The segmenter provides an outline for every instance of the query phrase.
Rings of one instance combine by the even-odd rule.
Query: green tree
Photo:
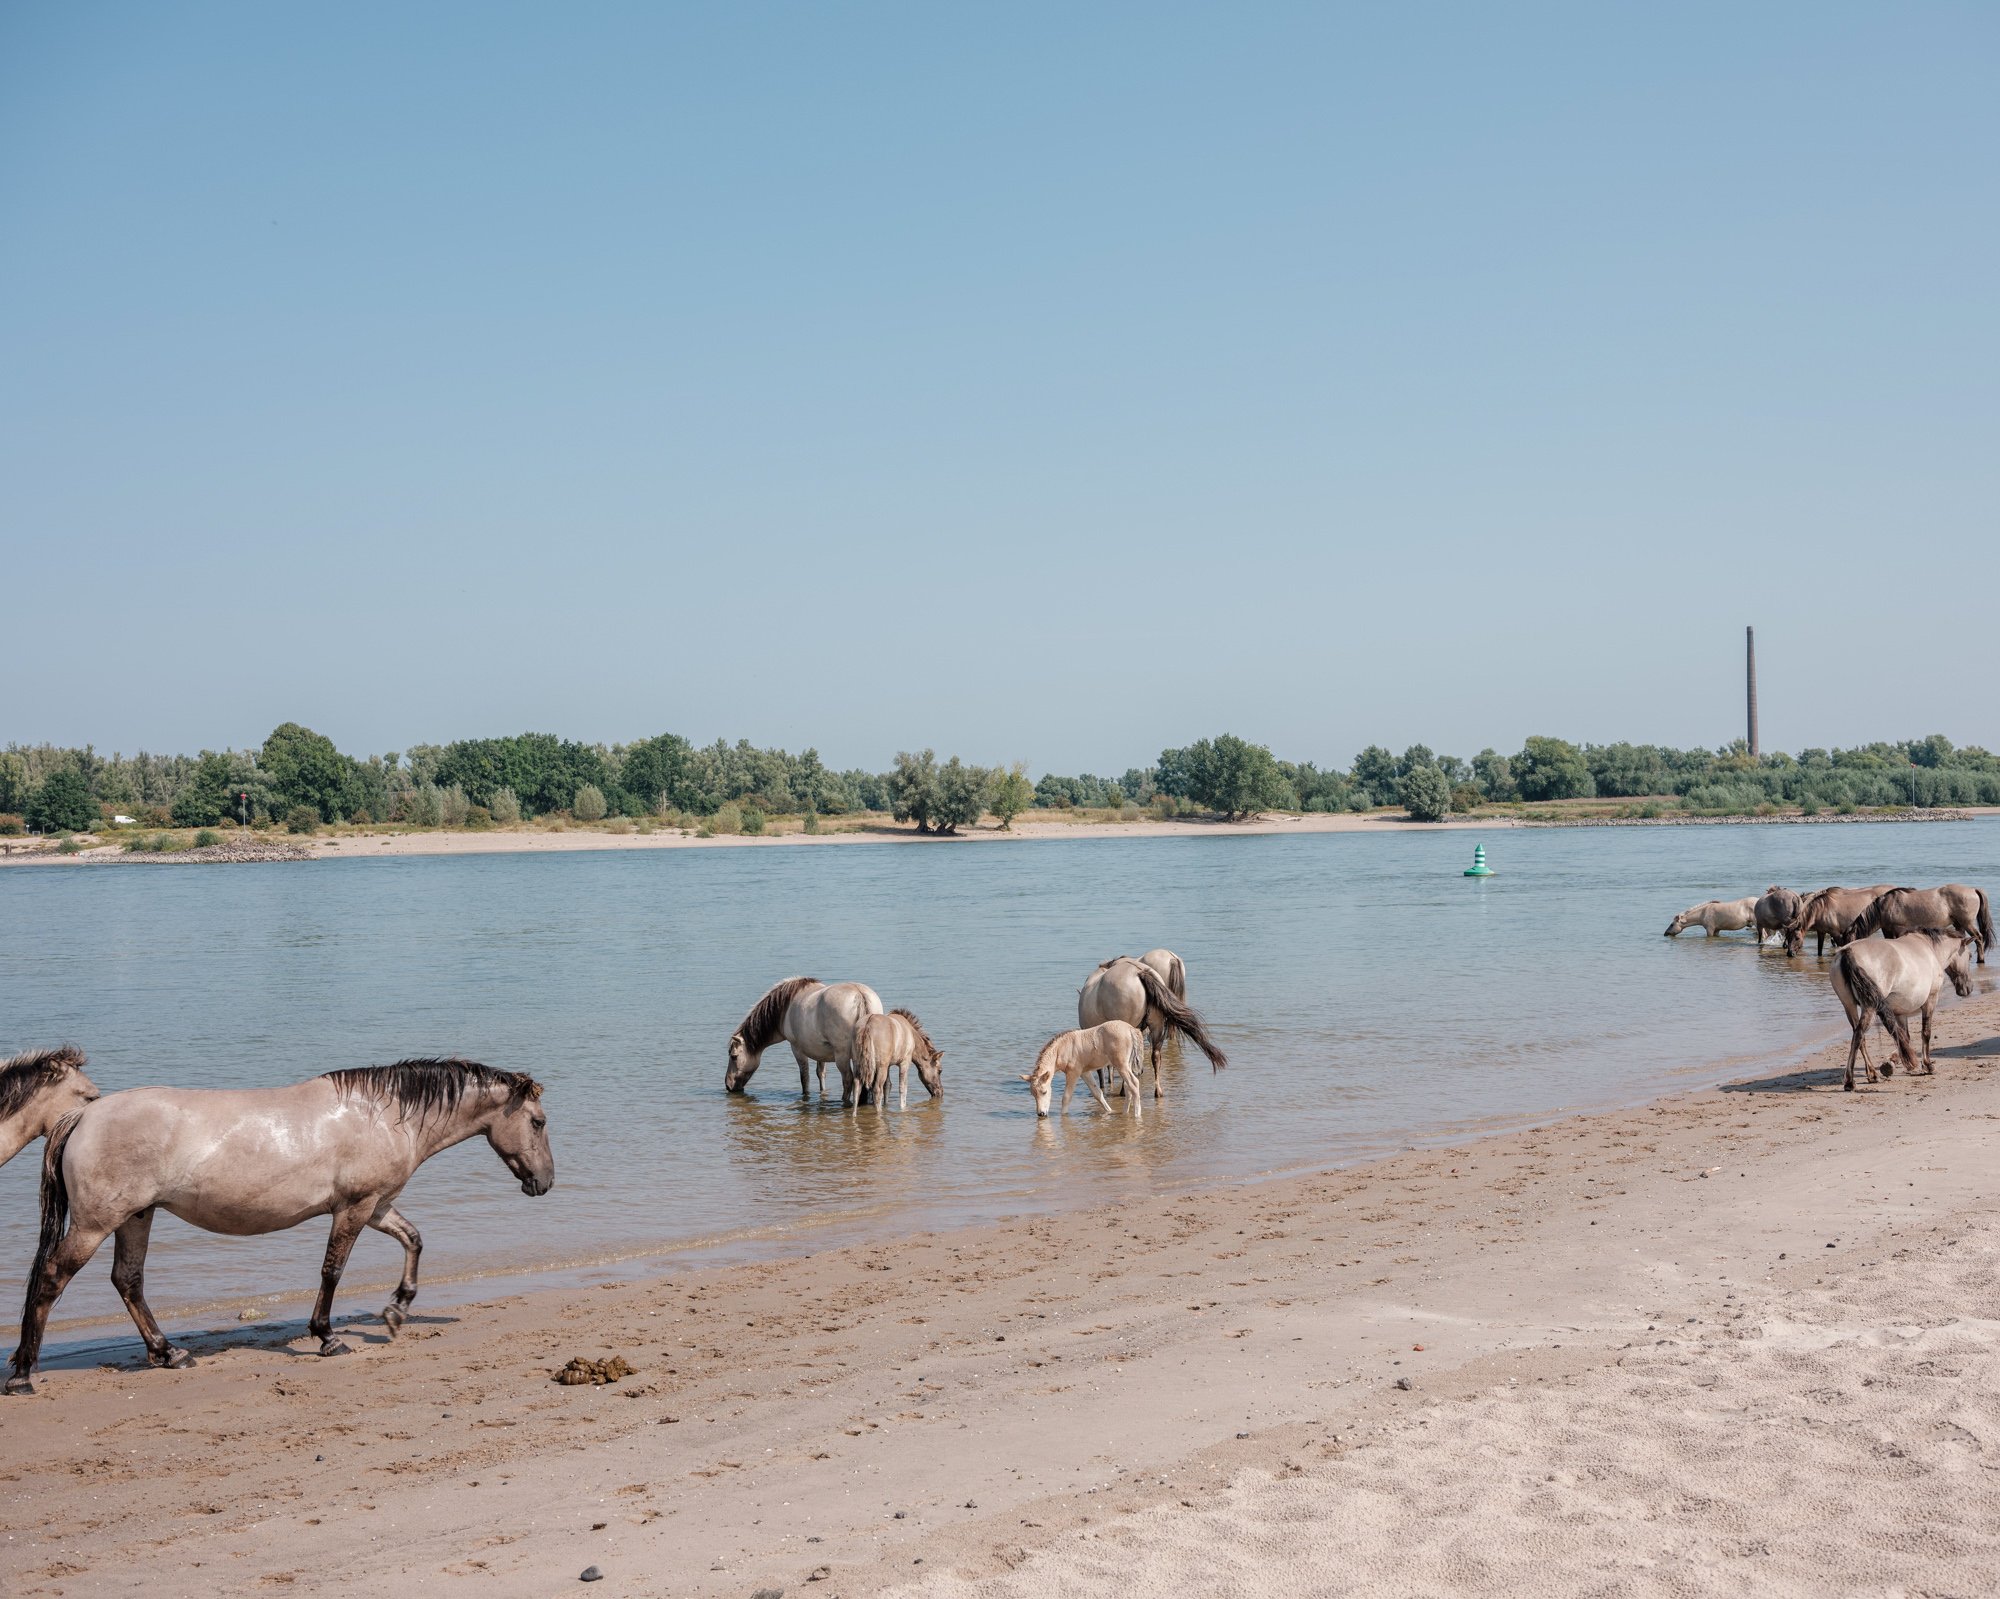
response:
[[[311,806],[322,820],[331,820],[339,810],[351,763],[338,751],[330,739],[290,721],[275,729],[266,740],[258,760],[270,783],[274,810],[284,809],[289,824],[291,811],[300,806]]]
[[[1451,793],[1449,781],[1436,765],[1425,763],[1414,766],[1401,780],[1401,799],[1411,819],[1420,822],[1442,822],[1451,809]]]
[[[1352,773],[1353,783],[1366,793],[1371,803],[1378,805],[1394,804],[1397,792],[1397,775],[1395,759],[1385,747],[1370,745],[1355,756]]]
[[[185,827],[208,827],[235,812],[234,764],[227,755],[203,751],[192,776],[171,803],[171,816],[175,825]]]
[[[92,798],[87,779],[74,766],[62,766],[49,773],[28,799],[25,818],[29,827],[41,832],[88,830],[99,820],[98,807]]]
[[[919,754],[898,751],[894,769],[888,777],[891,814],[898,821],[916,821],[918,833],[929,833],[940,808],[939,775],[933,750],[926,749]]]
[[[1529,737],[1512,764],[1514,778],[1522,798],[1533,802],[1592,796],[1595,791],[1593,778],[1583,755],[1573,744],[1557,738]]]
[[[937,773],[937,806],[933,816],[933,830],[942,834],[953,834],[961,827],[974,827],[985,812],[994,777],[991,769],[966,764],[954,755]]]
[[[601,820],[606,815],[606,798],[601,789],[591,784],[583,784],[574,795],[573,812],[579,820],[590,822]]]
[[[1519,797],[1510,760],[1489,747],[1484,749],[1473,759],[1472,768],[1475,780],[1487,799],[1497,802],[1509,801]]]
[[[1026,776],[1025,763],[1016,762],[1011,768],[995,777],[987,806],[999,820],[1002,830],[1010,830],[1013,818],[1034,803],[1035,791]]]
[[[508,826],[518,824],[521,814],[518,798],[510,787],[502,786],[492,795],[489,807],[491,818],[498,824]]]
[[[1233,735],[1223,734],[1212,740],[1202,740],[1186,752],[1192,776],[1192,799],[1229,819],[1246,817],[1268,807],[1287,805],[1294,797],[1268,746],[1255,745]]]

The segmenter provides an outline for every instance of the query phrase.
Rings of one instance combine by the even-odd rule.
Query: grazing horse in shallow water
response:
[[[1771,885],[1756,902],[1754,914],[1757,942],[1760,948],[1767,934],[1777,933],[1782,943],[1783,930],[1789,921],[1797,915],[1802,904],[1802,897],[1795,892],[1777,885]]]
[[[1078,1025],[1086,1029],[1115,1019],[1141,1029],[1148,1037],[1156,1098],[1162,1094],[1159,1070],[1159,1053],[1169,1031],[1178,1032],[1197,1044],[1217,1071],[1227,1065],[1226,1057],[1210,1037],[1200,1016],[1185,1001],[1185,968],[1171,951],[1159,950],[1140,958],[1120,957],[1101,963],[1078,992]]]
[[[1787,955],[1802,955],[1804,934],[1810,932],[1816,935],[1816,956],[1824,955],[1826,940],[1831,937],[1838,941],[1852,923],[1876,898],[1890,890],[1895,885],[1876,885],[1864,888],[1828,887],[1803,897],[1798,914],[1782,928]]]
[[[1838,951],[1830,973],[1831,984],[1847,1015],[1852,1032],[1843,1088],[1853,1092],[1855,1055],[1860,1054],[1870,1084],[1877,1080],[1876,1067],[1867,1054],[1864,1038],[1873,1020],[1880,1018],[1909,1072],[1932,1072],[1931,1043],[1933,1018],[1944,980],[1949,979],[1960,998],[1972,994],[1969,954],[1973,940],[1931,928],[1890,939],[1852,942]],[[1922,1014],[1922,1062],[1916,1059],[1905,1017]],[[1880,1072],[1888,1077],[1894,1069],[1886,1058]]]
[[[1676,914],[1663,935],[1672,939],[1689,927],[1703,927],[1708,937],[1713,938],[1721,931],[1742,930],[1755,926],[1757,898],[1752,896],[1730,901],[1713,900],[1700,903]]]
[[[820,1087],[824,1091],[824,1064],[836,1063],[843,1080],[842,1104],[851,1103],[855,1081],[856,1042],[859,1029],[868,1016],[882,1014],[885,1008],[876,992],[862,983],[845,982],[828,985],[809,977],[792,977],[773,986],[755,1003],[729,1041],[724,1087],[730,1092],[740,1092],[760,1065],[763,1052],[781,1039],[790,1045],[798,1065],[801,1095],[809,1093],[809,1063],[818,1063]]]
[[[867,1017],[858,1032],[856,1073],[864,1104],[871,1098],[879,1106],[885,1099],[891,1067],[899,1073],[899,1108],[907,1108],[907,1084],[910,1067],[914,1063],[921,1083],[933,1098],[941,1093],[941,1053],[932,1042],[914,1012],[899,1007],[884,1014]]]
[[[99,1089],[84,1071],[86,1056],[78,1046],[67,1044],[49,1049],[24,1052],[0,1062],[0,1166],[4,1164],[29,1143],[48,1134],[57,1123],[100,1097]]]
[[[50,1309],[75,1273],[115,1233],[112,1279],[156,1366],[179,1368],[191,1364],[190,1353],[169,1343],[143,1297],[143,1269],[152,1221],[158,1208],[212,1232],[246,1237],[283,1230],[320,1215],[333,1217],[318,1294],[307,1326],[326,1356],[350,1352],[331,1332],[332,1299],[356,1238],[371,1226],[403,1244],[404,1275],[383,1317],[393,1337],[416,1294],[421,1237],[394,1204],[418,1166],[440,1151],[482,1133],[528,1195],[548,1193],[555,1173],[538,1083],[526,1075],[451,1058],[406,1060],[389,1066],[339,1070],[294,1086],[255,1090],[136,1089],[107,1096],[60,1124],[50,1136],[43,1163],[41,1231],[7,1392],[32,1392],[32,1376]]]
[[[1973,941],[1978,964],[1984,964],[1986,947],[1993,941],[1993,925],[1988,898],[1984,890],[1963,884],[1948,884],[1934,889],[1894,888],[1880,895],[1854,920],[1837,944],[1863,939],[1878,931],[1890,939],[1916,930],[1935,929],[1954,932]]]
[[[1144,1036],[1136,1027],[1119,1019],[1057,1034],[1040,1049],[1033,1070],[1020,1078],[1031,1085],[1039,1119],[1050,1116],[1053,1076],[1060,1072],[1066,1077],[1061,1107],[1065,1114],[1078,1079],[1082,1078],[1101,1107],[1110,1112],[1111,1106],[1090,1074],[1099,1070],[1115,1070],[1122,1079],[1135,1116],[1144,1116],[1138,1086]]]

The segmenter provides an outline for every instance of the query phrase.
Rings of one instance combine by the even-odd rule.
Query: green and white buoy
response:
[[[1495,875],[1486,863],[1484,844],[1477,844],[1475,848],[1473,864],[1462,874],[1468,877],[1485,877]]]

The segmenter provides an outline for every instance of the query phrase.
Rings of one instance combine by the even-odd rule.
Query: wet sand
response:
[[[1792,1074],[1311,1177],[1158,1198],[1147,1207],[943,1234],[887,1229],[876,1245],[422,1313],[395,1343],[348,1298],[356,1355],[321,1361],[297,1324],[230,1325],[192,1341],[200,1362],[184,1373],[111,1366],[53,1364],[35,1397],[0,1403],[0,1590],[12,1595],[425,1592],[542,1596],[602,1568],[594,1594],[1044,1595],[1385,1593],[1692,1594],[1986,1591],[2000,1559],[1999,995],[1940,1013],[1938,1074],[1841,1094],[1839,1046]],[[549,1375],[571,1357],[616,1354],[639,1369],[616,1387],[558,1387]]]

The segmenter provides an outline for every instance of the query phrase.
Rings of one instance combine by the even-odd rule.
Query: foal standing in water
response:
[[[188,1350],[171,1345],[143,1297],[143,1268],[154,1212],[160,1208],[209,1231],[242,1237],[280,1231],[320,1215],[333,1217],[319,1291],[308,1325],[324,1356],[350,1352],[330,1330],[333,1296],[359,1232],[372,1227],[403,1244],[406,1269],[384,1318],[393,1337],[416,1294],[421,1237],[394,1206],[398,1195],[424,1160],[481,1133],[530,1196],[548,1193],[555,1173],[538,1083],[528,1076],[460,1059],[414,1059],[388,1066],[336,1071],[291,1087],[243,1091],[140,1089],[109,1095],[59,1124],[49,1137],[43,1166],[41,1234],[6,1392],[28,1393],[50,1310],[75,1273],[115,1234],[112,1279],[156,1366],[179,1368],[192,1363]]]

